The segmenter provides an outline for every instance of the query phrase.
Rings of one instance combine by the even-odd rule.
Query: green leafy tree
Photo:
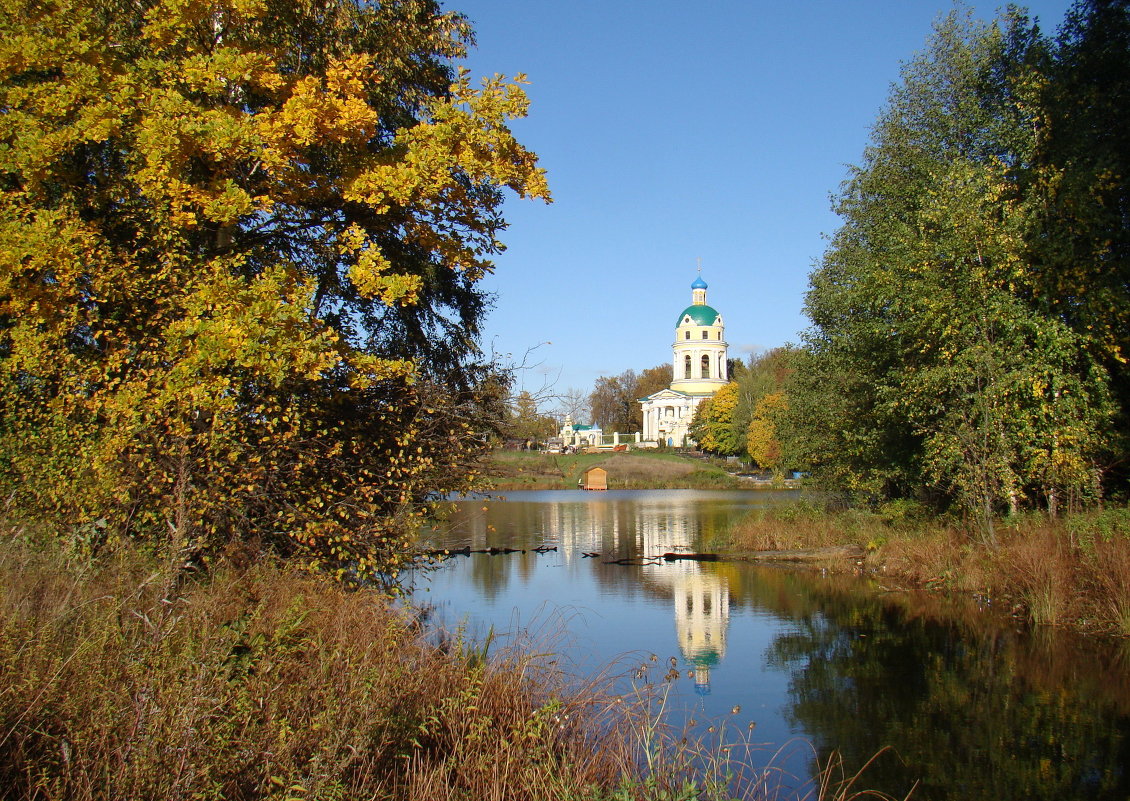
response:
[[[1054,512],[1062,495],[1080,498],[1093,490],[1110,416],[1108,376],[1087,342],[1049,302],[1038,262],[1033,257],[1032,221],[1042,198],[1036,188],[1050,175],[1037,161],[1043,82],[1048,70],[1049,45],[1021,14],[1013,10],[990,26],[955,11],[939,23],[924,54],[906,66],[863,159],[842,190],[837,207],[845,222],[813,277],[805,308],[813,321],[806,369],[790,385],[784,449],[803,452],[803,460],[830,484],[876,497],[915,495],[959,502],[979,520],[984,537],[993,542],[992,518],[1002,510],[1042,504]]]
[[[93,0],[56,4],[3,0],[0,35],[0,483],[18,514],[72,528],[95,522],[106,537],[174,538],[189,554],[207,554],[230,538],[255,537],[280,551],[359,573],[396,570],[407,524],[436,493],[465,486],[478,448],[500,414],[499,371],[478,361],[475,340],[486,301],[477,284],[500,246],[502,190],[547,199],[545,176],[507,127],[528,108],[520,84],[496,76],[474,89],[465,71],[453,69],[472,35],[465,19],[428,0],[318,3],[146,0],[132,4]]]
[[[1130,15],[1130,4],[1123,0],[1090,0],[1076,3],[1066,15],[1045,70],[1030,81],[1037,97],[1032,194],[1027,256],[1033,267],[1030,291],[1048,312],[1065,321],[1110,375],[1118,420],[1116,430],[1109,433],[1115,452],[1125,449],[1126,432],[1130,429],[1130,297],[1126,287],[1130,269]],[[1124,487],[1127,479],[1127,467],[1117,463],[1112,473]]]
[[[735,436],[742,440],[746,440],[759,403],[768,395],[783,393],[786,385],[794,369],[794,363],[798,351],[793,345],[771,349],[749,358],[748,364],[743,364],[740,369],[730,374],[738,385],[738,401],[732,421]]]

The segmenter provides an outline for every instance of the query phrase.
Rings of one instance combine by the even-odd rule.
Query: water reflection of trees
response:
[[[956,632],[955,625],[907,614],[907,610],[882,599],[827,595],[816,599],[821,611],[798,615],[793,631],[777,638],[770,649],[770,662],[790,671],[790,720],[804,728],[824,756],[837,748],[851,764],[862,764],[885,745],[894,747],[868,771],[868,784],[900,795],[919,779],[915,799],[1125,799],[1130,797],[1130,722],[1125,713],[1126,697],[1111,697],[1110,688],[1089,688],[1104,672],[1076,649],[1070,659],[1075,669],[1067,672],[1055,649],[1015,630]],[[1088,646],[1093,658],[1118,658],[1095,642]]]

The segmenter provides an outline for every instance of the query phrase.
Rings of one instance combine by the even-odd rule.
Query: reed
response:
[[[1072,588],[1078,585],[1079,577],[1075,575],[1079,564],[1066,547],[1066,543],[1058,530],[1049,526],[1036,526],[1021,534],[1013,534],[1003,545],[997,557],[999,577],[995,577],[998,592],[1008,592],[1024,607],[1031,622],[1037,625],[1060,625],[1072,619],[1072,608],[1081,606],[1082,600],[1079,593]]]
[[[1088,569],[1086,573],[1092,594],[1096,599],[1096,617],[1108,623],[1113,632],[1125,637],[1130,637],[1130,508],[1110,508],[1072,517],[1064,527],[1072,549],[1078,552]]]

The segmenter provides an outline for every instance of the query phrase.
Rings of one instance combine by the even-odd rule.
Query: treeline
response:
[[[605,432],[634,433],[642,430],[643,420],[639,399],[669,386],[672,379],[672,368],[670,362],[639,371],[630,369],[616,375],[598,377],[589,391],[574,387],[558,392],[552,387],[544,387],[539,391],[521,390],[510,401],[504,431],[511,438],[534,441],[556,435],[567,416],[577,425],[599,425]]]
[[[733,380],[699,405],[690,429],[690,434],[700,449],[720,455],[741,457],[764,469],[780,474],[789,466],[777,432],[778,418],[788,407],[787,389],[797,355],[796,348],[787,347],[774,349],[750,358],[747,363],[732,360],[728,371]]]
[[[834,201],[843,222],[811,279],[805,307],[812,324],[793,357],[786,402],[771,412],[785,464],[808,471],[823,484],[872,502],[910,497],[938,508],[961,508],[979,522],[985,538],[993,540],[993,518],[1027,508],[1056,512],[1127,492],[1125,451],[1130,423],[1130,88],[1130,11],[1125,0],[1085,0],[1072,7],[1054,37],[1043,32],[1023,12],[1011,9],[988,24],[959,9],[940,21],[922,53],[906,65],[872,131],[871,142]]]

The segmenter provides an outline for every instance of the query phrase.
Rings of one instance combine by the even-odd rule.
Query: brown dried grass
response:
[[[785,550],[853,543],[858,540],[857,532],[851,530],[851,522],[843,516],[826,514],[799,504],[794,506],[774,507],[762,510],[757,510],[735,525],[730,534],[731,546],[737,550]]]
[[[1033,529],[1015,533],[1002,543],[996,555],[997,573],[995,578],[996,590],[1016,599],[1025,608],[1029,621],[1037,625],[1060,625],[1079,618],[1087,600],[1081,591],[1081,563],[1058,528],[1048,525],[1038,525]]]
[[[630,765],[630,757],[599,718],[579,712],[601,706],[603,698],[572,694],[550,674],[518,655],[488,662],[472,651],[453,651],[426,644],[412,620],[372,592],[346,592],[329,581],[265,561],[243,570],[220,566],[205,579],[177,583],[160,563],[129,550],[95,564],[69,564],[56,549],[7,538],[0,546],[0,783],[4,799],[165,799],[354,798],[411,799],[568,798],[612,787]]]
[[[1130,544],[1124,540],[1106,542],[1100,541],[1095,544],[1094,557],[1095,567],[1093,578],[1098,605],[1095,616],[1100,620],[1107,620],[1112,632],[1125,637],[1130,637]]]
[[[1050,519],[1037,513],[1000,522],[998,548],[984,547],[961,523],[903,514],[906,510],[883,509],[875,513],[857,510],[832,512],[802,503],[760,511],[735,526],[729,542],[733,549],[773,550],[856,544],[868,549],[867,567],[905,585],[991,598],[1036,625],[1069,626],[1088,631],[1130,636],[1130,510],[1117,508],[1076,514],[1068,518]]]

